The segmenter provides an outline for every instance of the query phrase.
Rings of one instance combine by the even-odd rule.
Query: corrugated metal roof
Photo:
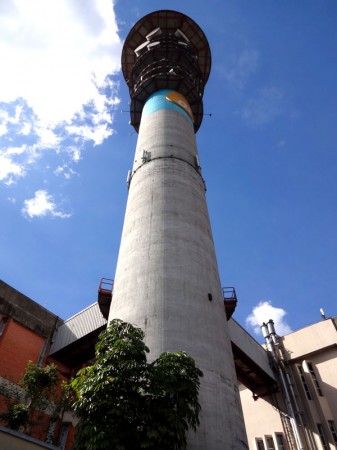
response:
[[[67,320],[60,326],[56,330],[53,337],[53,342],[49,353],[52,354],[65,347],[77,340],[105,325],[108,322],[103,317],[100,311],[98,303],[96,302]]]

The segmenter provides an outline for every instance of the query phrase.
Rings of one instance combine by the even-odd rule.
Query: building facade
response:
[[[301,450],[332,450],[337,448],[337,318],[328,318],[281,337],[274,332],[273,327],[265,332],[266,344],[272,366],[278,379],[278,389],[263,396],[253,396],[251,391],[241,384],[240,393],[244,414],[249,446],[250,450]]]
[[[18,383],[24,373],[29,361],[41,367],[53,363],[57,365],[59,382],[69,379],[79,366],[71,364],[64,364],[62,358],[52,358],[50,354],[54,337],[64,321],[51,312],[4,282],[0,279],[0,414],[7,412],[8,408],[7,396],[1,396],[6,392],[14,392],[15,396],[21,393]],[[76,420],[71,412],[65,412],[54,421],[48,412],[39,418],[31,429],[10,430],[4,426],[6,421],[0,421],[0,448],[8,450],[24,449],[59,448],[68,450],[72,448],[75,432]]]
[[[328,318],[282,337],[277,336],[272,327],[265,334],[267,342],[263,347],[258,343],[238,324],[232,319],[227,321],[236,373],[236,379],[241,401],[250,450],[335,450],[337,446],[337,318]],[[99,333],[105,329],[107,321],[103,316],[99,304],[95,303],[67,320],[63,320],[0,280],[0,384],[9,378],[14,384],[20,379],[29,360],[40,365],[56,363],[59,373],[59,379],[69,380],[79,368],[90,363],[94,355],[94,347]],[[0,448],[5,445],[6,450],[21,448],[38,449],[42,448],[71,450],[74,440],[76,419],[69,410],[61,415],[51,430],[50,417],[46,417],[42,427],[31,430],[31,437],[19,432],[7,429],[0,422]],[[2,409],[0,413],[4,411],[4,403],[0,402]]]

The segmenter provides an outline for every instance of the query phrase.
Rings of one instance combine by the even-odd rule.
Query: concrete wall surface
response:
[[[62,322],[58,317],[34,301],[1,280],[0,281],[0,314],[9,316],[36,333],[44,337],[48,337],[55,327],[57,322]]]
[[[239,348],[253,361],[269,376],[273,379],[275,379],[275,375],[270,366],[270,362],[267,351],[242,327],[232,318],[228,323],[229,332],[231,341]]]
[[[46,449],[55,450],[59,450],[59,448],[52,445],[48,444],[16,431],[0,426],[0,449],[5,450],[37,450]]]
[[[284,432],[283,426],[279,412],[273,405],[273,399],[270,395],[270,397],[254,399],[251,391],[242,385],[240,385],[240,394],[243,408],[246,430],[248,438],[248,442],[250,450],[256,450],[256,438],[260,438],[264,440],[264,436],[273,436],[275,439],[275,434]]]
[[[308,355],[324,349],[329,346],[337,346],[337,332],[334,321],[331,319],[326,319],[303,328],[299,330],[284,336],[283,339],[283,343],[286,350],[290,349],[288,357],[290,359],[303,358]]]
[[[216,259],[203,182],[197,162],[197,151],[192,121],[178,111],[162,109],[146,116],[141,124],[130,188],[114,284],[109,320],[120,318],[136,325],[144,330],[151,360],[157,357],[164,351],[184,350],[192,356],[204,374],[200,392],[200,400],[202,408],[201,423],[197,433],[190,433],[188,439],[188,450],[247,449],[246,439],[233,359]],[[148,153],[142,160],[144,150]]]

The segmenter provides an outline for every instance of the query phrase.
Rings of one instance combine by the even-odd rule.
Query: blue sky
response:
[[[145,14],[158,9],[174,9],[186,14],[198,23],[208,38],[212,53],[212,71],[204,96],[205,116],[197,137],[222,286],[235,286],[239,301],[234,317],[252,332],[261,321],[274,318],[280,335],[320,320],[319,308],[323,308],[327,316],[336,316],[337,222],[336,82],[337,78],[337,3],[332,0],[321,2],[306,0],[276,2],[268,0],[157,1],[151,0],[87,0],[8,0],[0,4],[0,57],[3,65],[0,74],[0,278],[64,319],[95,301],[100,278],[114,276],[127,196],[126,175],[132,164],[137,135],[128,124],[128,92],[120,70],[120,55],[123,42],[132,25]]]

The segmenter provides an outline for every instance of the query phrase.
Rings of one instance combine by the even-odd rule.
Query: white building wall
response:
[[[269,396],[255,400],[254,399],[251,391],[240,384],[240,394],[243,410],[249,448],[251,450],[258,450],[255,440],[259,438],[263,440],[266,450],[268,449],[266,439],[267,435],[273,438],[275,445],[275,449],[277,449],[276,434],[284,434],[283,426],[279,412],[274,406],[276,396],[274,395]]]

